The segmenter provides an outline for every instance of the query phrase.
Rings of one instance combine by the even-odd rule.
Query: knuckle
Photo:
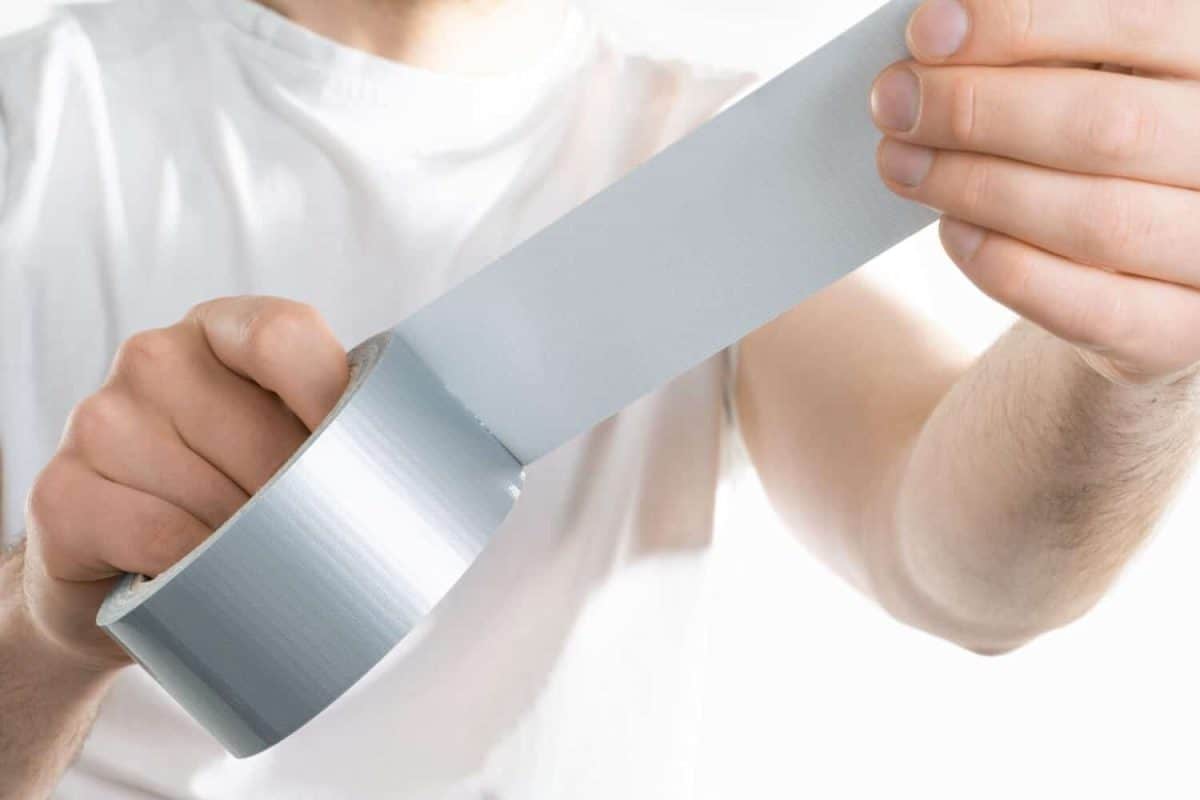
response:
[[[85,399],[73,410],[67,425],[68,439],[87,448],[110,441],[114,431],[119,429],[126,421],[129,413],[127,404],[112,391],[101,391]]]
[[[970,150],[976,142],[978,134],[978,109],[976,83],[968,76],[959,76],[952,80],[949,89],[949,108],[950,118],[949,122],[950,134],[955,144]]]
[[[182,319],[180,324],[199,324],[210,316],[217,315],[243,301],[257,298],[253,296],[241,295],[228,295],[213,298],[199,302],[190,307]]]
[[[59,526],[55,525],[59,520],[58,512],[61,507],[63,497],[67,492],[67,483],[61,461],[57,458],[50,461],[35,479],[26,498],[26,516],[32,528],[44,537],[51,534]]]
[[[202,317],[208,308],[218,303],[224,302],[227,298],[216,298],[197,303],[191,306],[183,317],[183,322],[194,322]]]
[[[34,543],[48,574],[52,576],[68,575],[71,571],[72,557],[69,504],[72,500],[74,482],[60,459],[54,459],[45,467],[34,482],[26,498],[25,514],[30,540]]]
[[[277,301],[265,304],[247,318],[242,331],[242,341],[251,358],[260,365],[273,363],[307,337],[310,331],[321,324],[321,318],[312,306],[293,302]]]
[[[138,377],[159,374],[177,359],[179,350],[178,342],[169,329],[156,329],[139,333],[129,338],[120,346],[115,361],[115,373]]]
[[[200,326],[207,315],[216,309],[229,302],[233,298],[223,297],[208,300],[195,304],[189,308],[179,324],[186,326]]]

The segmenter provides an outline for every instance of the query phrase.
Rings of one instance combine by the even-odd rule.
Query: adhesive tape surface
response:
[[[518,496],[523,468],[435,379],[398,337],[384,333],[354,350],[352,384],[328,420],[267,486],[217,532],[177,565],[153,580],[126,577],[104,604],[97,621],[235,756],[251,755],[285,737],[329,704],[368,671],[441,599],[476,557]]]
[[[97,621],[235,756],[256,754],[304,725],[363,676],[439,602],[479,554],[516,500],[524,466],[760,326],[933,221],[933,212],[893,196],[876,175],[868,93],[874,75],[906,54],[903,29],[918,0],[892,0],[875,14],[529,241],[407,320],[354,350],[351,387],[324,425],[266,487],[196,551],[155,580],[125,579],[104,604]]]

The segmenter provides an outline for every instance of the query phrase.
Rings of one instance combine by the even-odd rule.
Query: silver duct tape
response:
[[[104,603],[97,621],[235,756],[251,755],[281,740],[314,717],[370,670],[457,582],[507,515],[520,489],[522,467],[857,267],[932,221],[933,213],[890,196],[874,174],[873,145],[877,137],[865,106],[872,77],[905,54],[903,26],[918,0],[896,0],[610,189],[390,332],[355,348],[352,385],[321,428],[249,503],[189,556],[154,581],[127,577]]]
[[[346,691],[404,637],[455,584],[508,513],[519,493],[523,468],[441,385],[400,339],[386,333],[361,345],[353,352],[354,378],[337,408],[303,448],[240,512],[181,562],[152,581],[128,576],[103,604],[97,621],[194,717],[238,757],[254,754],[292,733]]]
[[[739,339],[936,219],[933,211],[894,195],[878,177],[875,155],[879,135],[870,117],[869,90],[877,73],[906,56],[904,29],[917,0],[891,3],[468,280],[401,323],[399,330],[419,355],[510,450],[527,464]]]

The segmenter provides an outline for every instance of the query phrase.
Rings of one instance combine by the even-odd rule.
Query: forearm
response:
[[[0,563],[0,799],[19,798],[26,800],[48,797],[79,748],[89,728],[101,701],[116,674],[115,670],[99,671],[78,666],[39,637],[26,613],[21,584],[22,555],[17,555]]]
[[[897,470],[886,516],[875,528],[877,539],[868,550],[878,595],[899,616],[974,649],[1000,652],[1073,620],[1091,607],[1153,528],[1190,465],[1197,430],[1198,408],[1195,377],[1187,377],[1154,386],[1126,387],[1107,381],[1086,365],[1072,347],[1022,322],[975,365],[940,403]]]

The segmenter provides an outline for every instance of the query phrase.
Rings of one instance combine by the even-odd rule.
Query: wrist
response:
[[[67,653],[35,623],[26,596],[23,556],[19,554],[0,563],[0,694],[0,797],[49,797],[80,747],[118,670],[99,668]]]
[[[84,689],[91,687],[104,689],[126,664],[110,661],[103,661],[85,656],[57,641],[38,625],[28,603],[24,583],[23,554],[19,553],[0,564],[0,663],[4,664],[7,671],[23,674],[29,680],[42,682],[63,688],[72,687]]]

